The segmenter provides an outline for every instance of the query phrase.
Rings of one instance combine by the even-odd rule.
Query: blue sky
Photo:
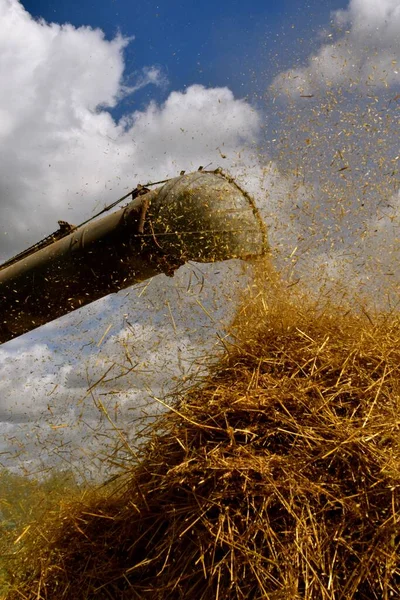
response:
[[[158,65],[169,80],[169,85],[162,90],[145,89],[134,100],[135,107],[139,107],[151,98],[160,99],[167,96],[169,89],[182,89],[195,83],[213,87],[226,85],[237,95],[254,99],[265,92],[271,79],[281,71],[305,60],[316,45],[316,31],[321,27],[330,27],[331,11],[343,8],[348,4],[343,0],[309,0],[303,3],[296,0],[275,0],[255,1],[223,0],[219,2],[170,0],[166,1],[102,0],[95,2],[88,0],[66,2],[39,0],[25,0],[21,3],[33,16],[60,23],[68,22],[77,27],[87,25],[101,28],[110,40],[117,32],[136,38],[125,51],[126,73],[127,80],[144,66]],[[117,116],[125,110],[132,110],[133,100],[129,99],[126,104],[118,107]]]

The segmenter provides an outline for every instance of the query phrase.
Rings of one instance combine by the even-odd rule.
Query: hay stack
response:
[[[400,321],[392,315],[375,320],[336,313],[317,314],[281,305],[251,342],[229,347],[222,363],[201,389],[194,389],[178,402],[174,411],[161,417],[152,439],[144,449],[139,466],[133,468],[118,492],[63,512],[56,523],[44,523],[31,541],[22,576],[14,582],[19,592],[10,593],[9,598],[60,600],[107,599],[169,599],[224,600],[255,599],[286,600],[365,600],[399,598],[400,581]]]

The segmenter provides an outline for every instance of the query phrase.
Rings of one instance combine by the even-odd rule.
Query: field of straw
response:
[[[206,382],[177,398],[173,409],[158,419],[137,465],[121,476],[116,485],[73,503],[65,502],[58,512],[32,527],[10,565],[12,588],[6,600],[170,599],[223,600],[257,599],[282,600],[386,600],[400,597],[400,319],[395,314],[374,314],[356,310],[349,312],[329,304],[322,306],[284,293],[267,296],[260,290],[249,299],[237,318],[223,357]]]

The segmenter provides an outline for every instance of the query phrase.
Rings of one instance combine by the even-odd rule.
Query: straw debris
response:
[[[236,337],[207,382],[179,399],[171,412],[160,417],[138,463],[121,479],[118,489],[74,507],[69,506],[54,520],[39,524],[27,550],[20,550],[14,588],[7,599],[163,599],[233,600],[266,598],[272,600],[379,600],[399,597],[400,581],[400,320],[395,315],[342,315],[339,308],[322,311],[281,302],[275,308],[265,307],[263,323],[255,335]]]

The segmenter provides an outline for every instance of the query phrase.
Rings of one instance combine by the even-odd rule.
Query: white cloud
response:
[[[3,434],[0,450],[8,466],[17,460],[30,471],[42,463],[46,465],[68,459],[78,468],[84,453],[85,463],[92,465],[118,441],[118,436],[94,402],[100,399],[119,428],[136,444],[137,424],[142,425],[142,418],[151,416],[164,409],[152,396],[162,398],[177,385],[189,385],[206,371],[211,361],[222,349],[216,334],[224,336],[224,327],[233,315],[240,292],[249,274],[249,266],[237,260],[219,264],[201,265],[191,264],[179,270],[173,279],[163,275],[111,298],[88,311],[79,311],[32,334],[18,338],[0,348],[0,430]],[[96,383],[93,399],[87,388]]]
[[[16,0],[0,0],[0,86],[9,92],[0,96],[0,257],[22,248],[56,228],[57,218],[78,222],[138,183],[163,178],[210,163],[228,168],[256,198],[268,225],[272,249],[309,281],[322,267],[328,280],[346,279],[356,285],[370,285],[378,260],[382,272],[395,271],[398,263],[398,238],[399,208],[397,196],[392,197],[393,211],[385,213],[375,205],[391,191],[393,178],[381,185],[388,162],[376,153],[379,139],[370,140],[373,126],[384,141],[382,152],[391,153],[389,120],[383,127],[378,109],[370,120],[370,127],[357,138],[342,135],[368,121],[361,109],[326,115],[317,107],[305,123],[291,112],[288,131],[280,130],[288,145],[279,169],[272,163],[267,165],[250,149],[262,126],[261,115],[227,88],[208,89],[196,84],[183,91],[173,91],[163,104],[150,103],[146,109],[130,113],[117,123],[105,108],[115,106],[121,97],[149,84],[166,85],[160,69],[146,66],[129,86],[124,77],[124,49],[129,40],[119,37],[107,42],[101,31],[36,22]],[[237,294],[246,278],[237,262],[220,265],[188,265],[171,279],[161,276],[150,283],[148,289],[130,289],[90,307],[0,349],[0,394],[1,418],[14,423],[1,426],[10,439],[22,440],[29,428],[30,441],[24,440],[26,452],[37,456],[38,444],[45,449],[57,443],[78,448],[91,426],[102,443],[104,428],[90,398],[83,402],[89,381],[97,381],[114,362],[109,382],[103,382],[96,390],[129,430],[131,412],[149,402],[148,388],[157,395],[181,377],[201,370],[203,357],[214,351],[216,336],[234,309]],[[384,0],[378,3],[352,0],[348,10],[335,13],[336,25],[349,29],[333,42],[324,44],[305,69],[284,73],[274,83],[291,94],[310,93],[338,85],[364,85],[372,71],[378,91],[385,77],[389,86],[396,83],[392,56],[399,56],[400,43],[394,33],[400,17],[395,3]],[[128,375],[116,378],[128,365],[126,347],[137,368]],[[356,244],[347,229],[365,232]],[[367,150],[359,162],[359,146]],[[371,191],[364,203],[365,183]],[[380,172],[370,165],[378,158]],[[341,172],[343,161],[353,167]],[[375,48],[374,53],[364,51],[367,44]],[[343,239],[340,252],[334,243]]]
[[[228,88],[207,89],[198,85],[171,93],[163,104],[150,103],[143,111],[133,111],[117,123],[106,109],[117,105],[122,97],[149,84],[165,86],[167,81],[158,67],[148,66],[131,78],[124,74],[124,49],[129,40],[119,36],[109,42],[100,30],[35,21],[16,0],[0,0],[0,88],[8,91],[0,95],[0,259],[24,247],[55,229],[58,218],[77,223],[140,182],[173,176],[183,169],[190,170],[211,162],[229,167],[239,160],[249,165],[249,147],[259,134],[260,116],[247,102],[236,99]],[[169,389],[177,379],[203,370],[202,353],[211,353],[221,323],[232,310],[235,291],[240,288],[241,268],[234,264],[187,266],[172,280],[163,276],[150,284],[151,294],[133,289],[47,326],[0,349],[0,415],[4,437],[1,452],[22,453],[23,460],[51,460],[51,450],[73,454],[75,450],[90,445],[97,451],[107,427],[87,394],[88,381],[97,381],[113,363],[108,382],[103,381],[95,390],[129,431],[132,417],[146,407],[151,413],[160,408],[149,397]],[[131,373],[123,375],[128,367],[127,350],[137,366]],[[219,301],[224,293],[228,297],[223,311]],[[111,321],[112,329],[100,343]]]
[[[12,350],[0,349],[0,411],[1,419],[6,421],[16,414],[21,420],[29,420],[36,414],[41,412],[45,406],[46,396],[56,384],[54,373],[54,362],[52,353],[46,345],[36,344],[27,350],[16,349]]]
[[[164,75],[159,67],[152,66],[150,67],[144,67],[141,73],[138,77],[137,82],[132,86],[127,85],[122,88],[125,94],[129,94],[133,93],[145,87],[150,84],[153,84],[159,86],[166,86],[168,81],[165,75]]]
[[[278,75],[273,82],[272,88],[278,93],[286,94],[293,99],[299,99],[303,95],[310,95],[341,86],[347,91],[363,89],[369,89],[371,94],[375,94],[380,89],[400,85],[400,5],[398,0],[351,0],[349,6],[346,10],[335,11],[332,16],[335,29],[339,29],[339,35],[330,32],[327,43],[323,44],[317,53],[311,56],[306,67],[291,69]]]
[[[357,259],[357,269],[352,264],[350,270],[348,267],[345,280],[351,282],[352,289],[364,293],[365,297],[372,299],[376,307],[389,307],[398,306],[400,295],[400,279],[399,275],[400,253],[400,193],[396,193],[388,202],[384,208],[380,207],[376,212],[365,224],[364,229],[356,242],[353,252]]]
[[[388,299],[399,295],[398,175],[399,149],[397,114],[400,80],[400,5],[398,0],[350,0],[347,9],[332,13],[333,28],[319,33],[320,49],[309,57],[306,66],[297,66],[277,75],[270,88],[272,97],[290,101],[282,112],[282,102],[274,104],[281,112],[278,133],[280,151],[277,164],[281,172],[289,175],[283,179],[283,186],[296,188],[295,180],[306,183],[297,187],[296,194],[291,194],[292,202],[283,203],[277,228],[286,222],[290,239],[299,239],[293,259],[296,275],[313,290],[327,285],[350,298],[362,295],[381,308],[389,306]]]
[[[149,84],[166,85],[166,80],[159,68],[150,66],[143,69],[129,86],[124,79],[124,50],[129,40],[119,36],[108,42],[100,30],[35,21],[16,0],[0,0],[0,86],[3,91],[0,98],[0,259],[56,229],[58,218],[76,223],[90,215],[92,211],[125,193],[137,183],[160,177],[175,176],[180,170],[197,168],[200,163],[221,162],[218,147],[224,147],[225,154],[234,151],[257,136],[259,117],[246,102],[236,99],[228,89],[208,89],[194,85],[183,92],[173,92],[161,107],[152,102],[143,112],[133,112],[117,123],[105,108],[115,106],[121,97]]]

